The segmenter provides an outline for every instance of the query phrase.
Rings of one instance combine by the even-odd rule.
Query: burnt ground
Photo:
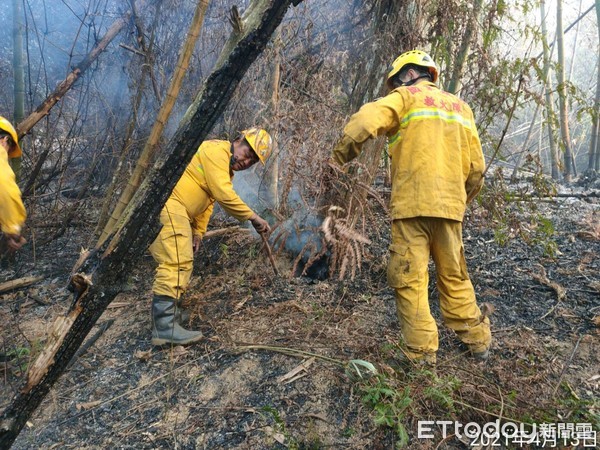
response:
[[[153,262],[149,254],[130,275],[131,289],[116,298],[89,335],[99,336],[60,379],[15,442],[13,449],[86,448],[260,449],[295,448],[390,449],[408,437],[407,449],[467,448],[466,440],[452,434],[442,436],[438,427],[433,439],[417,439],[417,420],[453,420],[483,424],[495,420],[535,423],[589,423],[598,430],[600,379],[600,209],[598,196],[585,199],[569,197],[504,205],[507,219],[501,222],[480,205],[470,209],[465,222],[465,245],[469,269],[480,303],[492,304],[493,352],[485,364],[473,361],[441,322],[432,266],[430,297],[440,329],[440,349],[436,371],[404,366],[392,291],[385,285],[389,227],[384,211],[378,210],[369,221],[373,243],[367,249],[362,270],[353,281],[321,280],[289,276],[294,261],[282,251],[275,253],[280,276],[275,278],[257,237],[243,231],[207,239],[195,266],[194,278],[186,300],[192,310],[191,327],[201,329],[207,338],[197,346],[156,349],[150,345],[150,305]],[[75,229],[62,238],[34,253],[29,245],[11,266],[0,271],[0,281],[35,274],[45,278],[32,286],[0,295],[2,408],[9,402],[31,360],[39,353],[52,320],[67,309],[71,298],[65,286],[83,240]],[[374,363],[379,375],[361,378],[348,372],[346,363],[354,358]],[[578,195],[590,190],[574,189]]]

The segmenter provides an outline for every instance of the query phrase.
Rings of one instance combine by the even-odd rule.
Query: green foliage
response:
[[[256,244],[252,244],[247,247],[247,256],[249,259],[253,259],[257,257],[259,252],[259,249],[257,245]]]
[[[520,75],[529,71],[530,61],[517,58],[513,60],[506,59],[495,62],[493,66],[488,67],[485,76],[479,83],[472,102],[475,109],[479,110],[477,124],[483,143],[494,141],[491,136],[499,136],[498,126],[508,119],[510,111],[516,97]]]
[[[310,304],[310,312],[307,316],[303,323],[303,327],[304,327],[308,330],[313,327],[314,327],[316,323],[322,320],[326,313],[325,307],[319,303],[313,300]]]
[[[508,6],[506,1],[502,0],[499,0],[496,4],[496,8],[498,15],[502,16],[506,15]]]
[[[536,15],[538,8],[539,4],[539,0],[517,0],[515,5],[521,12],[523,16],[530,15]],[[509,2],[502,1],[504,9],[505,7],[508,14],[508,8],[512,6],[507,4]]]
[[[374,414],[374,423],[379,426],[383,426],[393,428],[399,440],[397,444],[399,448],[405,447],[408,443],[408,435],[405,427],[402,422],[410,411],[409,408],[412,402],[410,395],[410,386],[406,386],[401,391],[390,385],[389,380],[384,374],[379,374],[370,379],[361,386],[362,402],[373,410]]]
[[[272,406],[266,405],[261,408],[261,412],[262,411],[266,413],[274,420],[275,424],[279,427],[285,427],[285,425],[277,409],[273,408]]]
[[[310,427],[301,440],[294,437],[288,429],[278,410],[271,406],[267,405],[260,408],[259,413],[263,418],[271,426],[273,435],[278,434],[284,438],[284,444],[288,449],[297,450],[315,450],[323,448],[323,444],[313,428]]]
[[[39,354],[42,348],[42,342],[36,339],[31,343],[31,347],[20,346],[9,349],[6,354],[9,358],[13,360],[16,366],[18,372],[22,374],[27,372],[30,364]]]
[[[386,342],[381,345],[380,350],[382,354],[388,357],[393,357],[394,354],[399,351],[399,345],[395,343],[387,342]]]
[[[504,177],[502,168],[498,168],[491,177],[486,178],[486,182],[478,198],[481,206],[486,209],[491,219],[488,223],[492,224],[495,242],[499,245],[506,246],[515,235],[515,231],[519,226],[519,221],[515,211],[511,206],[513,204],[514,194],[509,191],[504,181]]]
[[[30,355],[30,349],[26,347],[16,347],[18,348],[11,349],[7,352],[7,356],[11,357],[20,358]]]
[[[549,220],[538,214],[536,218],[537,228],[536,233],[533,235],[532,244],[540,246],[544,255],[552,258],[556,257],[557,245],[553,238],[555,231],[553,223]]]
[[[285,423],[282,419],[277,409],[271,406],[265,405],[260,410],[261,412],[267,414],[261,414],[265,420],[272,423],[273,433],[281,434],[285,438],[286,446],[291,449],[299,449],[300,447],[297,441],[290,433],[287,429]]]
[[[380,373],[362,382],[359,386],[362,402],[373,410],[373,420],[376,425],[393,429],[398,439],[397,448],[403,448],[408,444],[409,438],[404,422],[409,416],[417,417],[421,415],[421,409],[431,411],[432,404],[438,406],[445,411],[455,411],[454,395],[461,385],[460,380],[454,376],[444,377],[438,377],[435,372],[423,367],[412,367],[406,375],[402,370],[392,375]]]
[[[350,427],[343,430],[342,434],[343,437],[349,438],[355,435],[356,434],[356,430],[353,428]]]
[[[224,243],[221,243],[219,248],[220,248],[221,253],[224,257],[228,257],[228,245]]]
[[[600,407],[600,400],[596,398],[589,400],[582,399],[576,394],[568,383],[563,381],[560,385],[562,393],[556,397],[557,412],[559,417],[569,417],[569,422],[580,423],[590,423],[595,430],[600,429],[600,413],[598,412]]]
[[[6,355],[13,358],[16,365],[16,372],[19,374],[23,374],[27,372],[30,360],[30,349],[25,347],[17,347],[17,348],[9,350]]]
[[[541,197],[550,197],[556,195],[557,189],[554,181],[543,174],[543,170],[541,162],[538,156],[528,154],[523,168],[534,173],[531,182],[534,194]]]
[[[499,245],[504,246],[509,244],[511,240],[518,237],[529,245],[539,247],[544,256],[555,257],[558,244],[554,241],[555,232],[554,223],[540,213],[538,204],[540,197],[550,198],[556,194],[556,187],[550,178],[543,175],[539,158],[528,155],[524,168],[534,173],[526,188],[514,189],[512,190],[505,184],[503,170],[499,167],[487,181],[478,200],[487,211],[492,220],[488,222],[493,225],[494,240]]]
[[[312,301],[314,302],[311,302],[311,307],[313,315],[312,316],[313,320],[318,321],[322,319],[326,312],[324,308],[320,303],[316,302]]]
[[[454,401],[452,396],[457,389],[461,386],[461,382],[458,378],[451,376],[440,378],[434,375],[432,378],[432,384],[424,389],[424,394],[426,398],[429,398],[446,410],[454,412],[455,408]]]
[[[507,245],[510,239],[510,234],[505,224],[499,224],[498,226],[494,228],[494,241],[499,245],[503,247]]]

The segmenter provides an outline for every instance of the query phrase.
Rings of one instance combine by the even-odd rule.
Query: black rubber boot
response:
[[[474,358],[478,361],[486,361],[489,357],[490,352],[489,348],[487,348],[481,351],[472,351],[471,353]]]
[[[155,295],[152,301],[152,316],[153,326],[151,343],[156,346],[168,344],[177,345],[184,345],[193,343],[201,340],[203,336],[200,331],[190,331],[182,327],[176,317],[176,303],[175,299],[165,296]]]
[[[188,324],[190,319],[191,315],[190,311],[182,306],[182,298],[181,298],[177,300],[177,307],[175,313],[175,317],[177,322],[181,325],[183,325]]]

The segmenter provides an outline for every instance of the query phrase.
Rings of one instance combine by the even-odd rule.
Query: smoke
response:
[[[285,250],[295,261],[295,276],[305,275],[311,278],[324,279],[328,277],[328,260],[329,254],[324,247],[320,229],[323,219],[313,212],[303,199],[298,189],[294,188],[289,194],[286,210],[291,212],[291,217],[282,222],[276,224],[270,240],[276,251]],[[270,222],[272,226],[277,221],[271,212],[275,207],[274,199],[259,194],[267,189],[261,189],[266,181],[260,176],[261,170],[247,170],[242,172],[237,172],[233,181],[235,191],[246,204],[258,214]]]
[[[297,189],[288,196],[287,189],[266,181],[261,170],[250,170],[235,174],[234,183],[236,191],[250,207],[273,224],[280,222],[272,241],[279,236],[278,244],[294,258],[301,253],[298,266],[308,263],[311,257],[324,251],[319,232],[320,219],[310,211],[311,184],[316,181],[313,168],[321,157],[315,153],[316,143],[327,141],[327,133],[311,125],[315,114],[333,128],[333,107],[320,112],[319,104],[328,102],[335,107],[338,94],[323,96],[331,91],[322,81],[317,72],[321,53],[335,59],[355,45],[339,37],[345,32],[353,3],[338,0],[308,1],[291,10],[282,27],[282,43],[281,99],[278,116],[273,114],[270,101],[272,85],[269,77],[274,50],[269,46],[238,90],[237,96],[213,131],[215,137],[223,137],[228,131],[243,129],[242,125],[262,124],[270,127],[273,134],[286,134],[278,141],[291,144],[280,160],[281,167],[276,171]],[[45,146],[53,149],[46,165],[55,164],[59,157],[65,169],[79,169],[70,182],[76,189],[87,177],[78,174],[92,167],[101,167],[101,174],[94,176],[93,183],[101,192],[108,186],[116,167],[126,167],[120,178],[134,162],[151,128],[176,66],[178,54],[196,3],[191,1],[156,2],[138,10],[138,22],[130,21],[61,100],[24,140],[25,160],[33,166]],[[129,2],[120,0],[65,0],[50,2],[46,0],[19,0],[23,5],[26,113],[33,111],[89,53],[106,34],[107,30],[130,8]],[[165,128],[163,142],[167,142],[212,69],[231,30],[227,20],[232,2],[220,0],[212,3],[206,14],[202,32],[172,114]],[[11,6],[0,9],[0,76],[8,87],[12,85],[12,26],[15,20]],[[0,113],[10,117],[13,99],[9,88],[0,93]],[[277,204],[277,195],[284,196],[285,205]],[[238,6],[243,10],[250,2],[243,0]],[[333,61],[335,70],[341,70],[340,61]]]
[[[298,210],[293,216],[279,225],[278,230],[279,234],[274,237],[276,245],[276,249],[283,246],[285,250],[295,257],[295,276],[304,275],[308,277],[322,280],[328,278],[328,265],[330,253],[323,245],[324,244],[319,230],[323,219],[314,213],[306,210]]]

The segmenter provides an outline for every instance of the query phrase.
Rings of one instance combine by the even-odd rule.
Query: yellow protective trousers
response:
[[[392,243],[390,247],[391,252],[388,268],[388,282],[395,292],[397,312],[408,355],[412,359],[434,359],[438,348],[438,332],[436,323],[430,312],[428,297],[428,262],[431,255],[435,264],[441,311],[445,325],[456,332],[458,336],[469,348],[473,352],[480,352],[489,347],[491,340],[489,319],[482,316],[476,301],[474,289],[468,275],[462,239],[462,225],[460,221],[431,217],[414,217],[416,218],[394,220],[392,226]]]
[[[185,292],[190,280],[193,268],[193,237],[191,224],[184,206],[177,200],[170,198],[161,212],[160,217],[162,228],[158,236],[148,249],[158,264],[152,292],[156,295],[162,295],[177,299]]]

